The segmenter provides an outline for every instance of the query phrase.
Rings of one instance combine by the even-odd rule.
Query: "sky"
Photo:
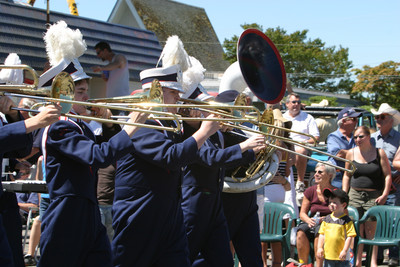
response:
[[[299,30],[308,30],[307,37],[311,39],[320,38],[329,47],[340,47],[349,48],[349,58],[353,63],[353,68],[362,68],[365,64],[373,67],[390,60],[400,62],[400,0],[394,0],[345,0],[326,1],[314,0],[284,0],[280,1],[260,0],[247,0],[243,1],[221,0],[176,0],[176,1],[205,9],[209,19],[221,43],[235,35],[240,36],[243,30],[239,25],[247,23],[257,23],[265,29],[279,27],[284,29],[289,34]],[[117,0],[75,0],[80,16],[105,21],[107,20]],[[67,0],[50,0],[50,10],[69,14]],[[46,9],[46,0],[36,0],[35,7]]]

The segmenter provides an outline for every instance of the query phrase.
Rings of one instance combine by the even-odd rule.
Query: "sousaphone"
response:
[[[282,59],[278,51],[273,43],[265,34],[258,30],[254,29],[247,29],[240,36],[237,47],[237,55],[238,61],[232,64],[225,72],[222,78],[219,93],[229,90],[244,91],[246,86],[251,90],[254,95],[264,103],[273,104],[280,102],[285,94],[286,86],[286,73]],[[243,174],[244,178],[235,177],[238,173],[236,170],[225,178],[223,191],[231,193],[240,193],[252,191],[265,185],[274,177],[279,165],[279,159],[273,148],[266,148],[268,155],[263,155],[264,161],[262,167],[250,176]],[[269,118],[273,125],[273,117]],[[271,131],[271,129],[263,129],[263,131]]]

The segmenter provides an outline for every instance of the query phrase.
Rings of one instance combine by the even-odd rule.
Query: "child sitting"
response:
[[[356,234],[353,222],[352,221],[349,216],[344,213],[349,201],[347,193],[340,189],[334,188],[336,189],[324,189],[324,196],[328,198],[329,202],[329,207],[332,213],[324,218],[319,231],[320,235],[318,244],[317,257],[324,258],[324,266],[328,267],[345,266],[350,266],[350,247]]]

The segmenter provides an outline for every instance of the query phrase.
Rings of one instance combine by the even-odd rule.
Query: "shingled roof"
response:
[[[168,0],[125,0],[132,3],[137,13],[141,19],[147,30],[154,32],[163,46],[168,37],[172,35],[178,35],[182,41],[189,55],[196,57],[208,71],[218,72],[219,71],[225,71],[230,64],[222,59],[223,52],[222,47],[204,9]],[[123,23],[124,18],[115,14],[119,12],[123,13],[123,10],[119,11],[113,10],[111,17],[111,21],[118,23]],[[124,7],[121,4],[121,9]]]
[[[84,69],[89,75],[99,77],[100,73],[93,73],[90,67],[94,65],[100,65],[104,64],[101,60],[96,57],[94,47],[97,42],[104,40],[109,42],[114,52],[124,54],[127,58],[129,63],[130,81],[139,81],[139,72],[145,69],[155,67],[162,49],[154,33],[147,30],[139,29],[100,21],[87,18],[54,12],[50,13],[50,24],[63,19],[71,29],[79,28],[83,35],[88,48],[84,55],[78,58]],[[40,73],[43,68],[47,58],[43,39],[43,35],[46,30],[46,10],[0,1],[0,64],[2,64],[9,53],[13,52],[18,54],[23,64],[29,65]]]

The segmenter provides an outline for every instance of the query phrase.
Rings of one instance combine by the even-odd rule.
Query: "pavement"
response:
[[[384,260],[382,264],[378,265],[380,267],[386,267],[388,266],[387,261],[388,263],[388,250],[385,250],[384,253]],[[28,250],[28,248],[29,236],[28,234],[27,243],[24,247],[24,255]],[[272,266],[272,261],[268,259],[267,262],[268,266]],[[365,266],[365,254],[364,257],[363,266]],[[38,250],[37,252],[40,257],[40,251]],[[271,252],[269,249],[268,254],[268,256]],[[35,265],[25,265],[28,266],[37,266]]]

